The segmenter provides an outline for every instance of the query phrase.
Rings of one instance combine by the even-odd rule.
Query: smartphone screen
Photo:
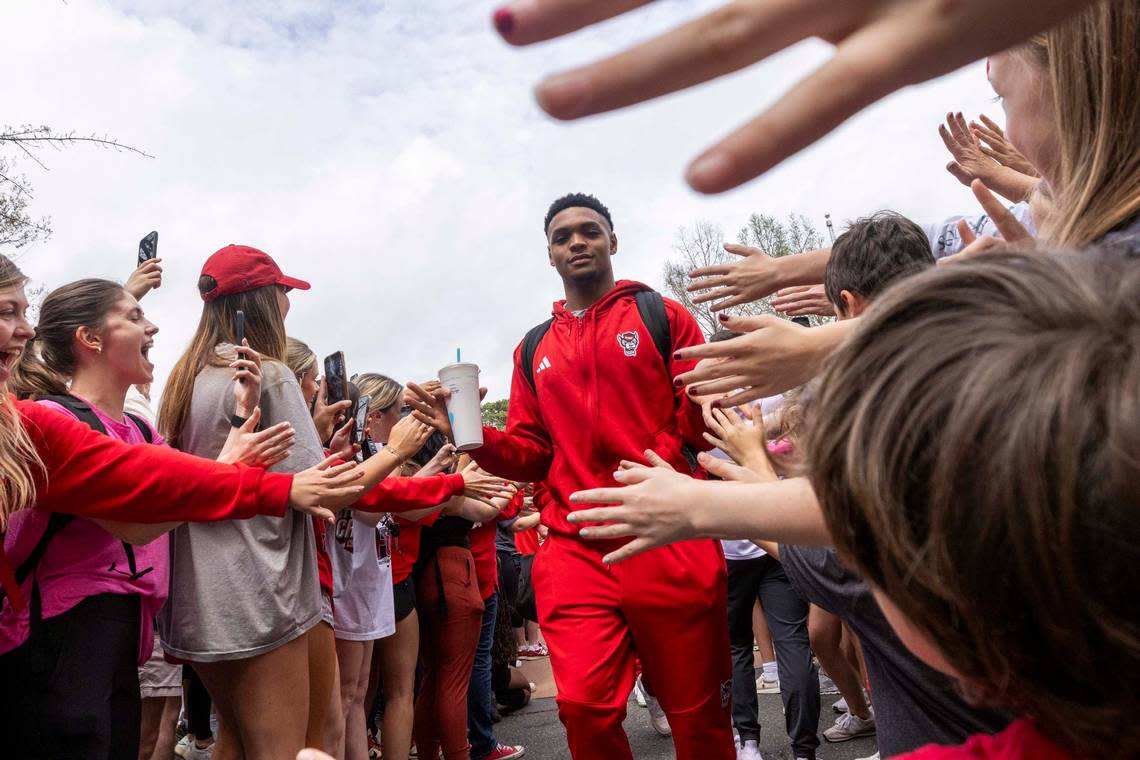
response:
[[[245,338],[245,323],[244,312],[241,310],[235,310],[235,344],[238,348],[237,354],[239,359],[246,359],[246,354],[240,350]]]
[[[353,442],[360,442],[364,440],[368,414],[368,409],[371,398],[370,395],[361,395],[358,400],[355,411],[355,423],[353,428],[352,437]]]
[[[140,266],[149,260],[156,258],[157,254],[157,245],[158,235],[157,231],[152,231],[140,240],[139,247],[137,264]]]
[[[343,351],[338,351],[324,358],[324,364],[327,394],[326,403],[330,405],[348,398],[346,379],[345,360]]]

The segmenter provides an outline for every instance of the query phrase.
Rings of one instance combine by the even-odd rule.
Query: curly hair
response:
[[[556,215],[567,208],[587,208],[596,212],[606,220],[612,232],[614,225],[609,209],[593,195],[580,193],[570,193],[555,200],[550,206],[546,214],[544,222],[544,233],[549,230],[551,222]]]

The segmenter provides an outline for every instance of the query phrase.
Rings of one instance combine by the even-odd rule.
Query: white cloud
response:
[[[8,0],[0,14],[0,40],[17,68],[5,81],[5,120],[110,134],[155,154],[155,160],[80,147],[46,155],[50,173],[26,167],[36,187],[36,212],[52,214],[56,233],[49,243],[25,251],[20,262],[33,277],[53,287],[81,276],[125,277],[141,235],[158,228],[167,284],[143,303],[162,329],[154,354],[163,378],[198,321],[195,280],[205,256],[230,241],[263,247],[290,273],[313,281],[314,290],[296,295],[288,329],[323,354],[344,348],[351,371],[376,370],[407,380],[430,376],[462,346],[465,356],[480,363],[494,398],[508,393],[510,352],[528,327],[546,318],[562,287],[546,261],[540,221],[550,200],[566,191],[596,192],[612,209],[622,244],[617,274],[657,284],[677,226],[705,218],[735,231],[751,212],[807,214],[821,224],[824,211],[839,221],[888,206],[920,220],[973,209],[972,197],[941,169],[947,159],[934,129],[947,109],[995,113],[980,64],[896,95],[864,113],[812,148],[742,189],[714,199],[695,196],[680,181],[684,165],[697,151],[769,103],[829,53],[825,44],[809,41],[723,82],[568,126],[547,120],[534,105],[529,90],[541,74],[621,48],[715,5],[709,2],[663,3],[558,42],[519,52],[500,43],[490,29],[486,8],[457,0],[421,2],[177,2],[173,0],[70,1]]]

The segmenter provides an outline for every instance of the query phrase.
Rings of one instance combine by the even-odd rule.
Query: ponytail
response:
[[[40,356],[37,343],[33,341],[28,345],[11,374],[9,381],[9,389],[19,399],[35,399],[52,395],[63,395],[68,393],[68,384],[66,378],[49,368]]]

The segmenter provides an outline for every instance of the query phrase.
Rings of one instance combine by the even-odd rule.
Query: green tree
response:
[[[688,275],[694,269],[736,262],[738,257],[724,250],[725,235],[720,227],[705,221],[700,221],[689,227],[680,227],[676,234],[674,246],[676,257],[664,265],[664,278],[666,293],[686,307],[696,320],[707,337],[719,330],[719,323],[706,304],[694,304],[691,295],[686,289],[690,281]],[[752,214],[736,236],[739,244],[759,248],[771,256],[780,257],[817,249],[823,246],[823,237],[807,217],[790,213],[784,221],[770,215]],[[769,297],[755,302],[730,309],[729,313],[740,315],[777,314],[771,306]]]
[[[505,430],[507,417],[509,399],[502,399],[496,401],[486,402],[481,405],[483,424],[494,427],[500,430]]]

